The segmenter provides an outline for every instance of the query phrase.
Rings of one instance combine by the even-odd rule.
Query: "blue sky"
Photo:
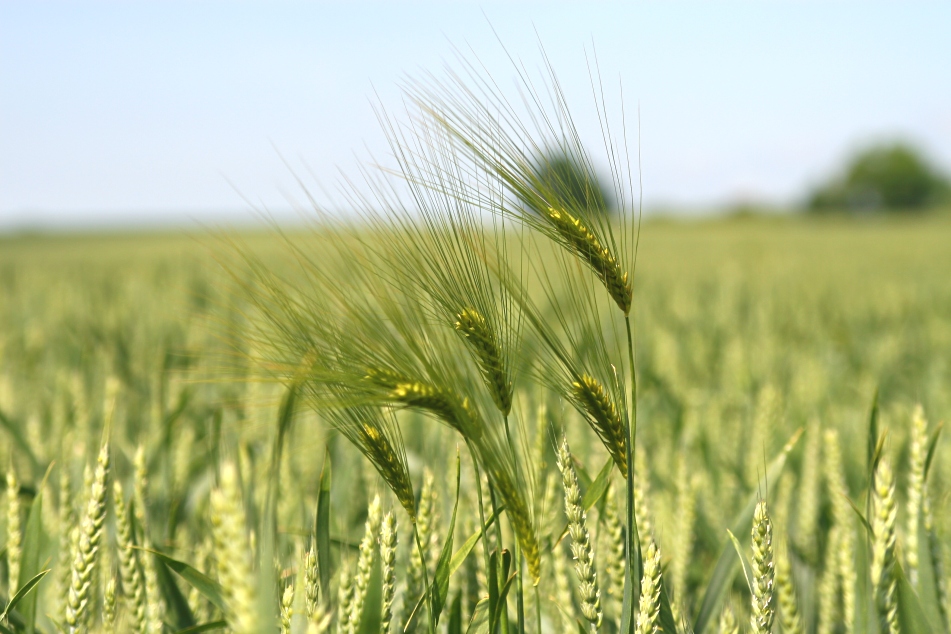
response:
[[[530,67],[539,65],[538,42],[543,44],[582,122],[592,109],[584,51],[594,43],[610,91],[620,76],[628,109],[640,107],[644,196],[650,207],[706,208],[742,200],[792,202],[857,147],[879,138],[905,137],[919,143],[940,163],[951,169],[951,4],[808,2],[782,3],[440,3],[4,2],[0,4],[0,227],[31,225],[85,225],[244,220],[252,217],[247,199],[280,215],[299,194],[282,156],[310,182],[332,183],[337,166],[352,172],[355,156],[386,152],[370,103],[375,90],[385,108],[399,109],[401,78],[452,65],[454,46],[474,52],[503,86],[511,86],[514,73],[488,23],[495,28],[506,47]],[[582,124],[593,145],[595,126]]]

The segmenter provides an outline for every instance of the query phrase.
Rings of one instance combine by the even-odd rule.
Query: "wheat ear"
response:
[[[895,561],[897,505],[895,501],[895,487],[893,471],[886,457],[881,457],[874,473],[872,496],[872,520],[873,542],[871,568],[872,580],[876,595],[876,603],[882,631],[891,634],[898,634],[897,580],[894,573]]]
[[[837,587],[841,592],[842,619],[847,630],[851,631],[854,618],[854,546],[852,526],[854,521],[853,511],[848,501],[849,492],[845,478],[841,451],[838,434],[835,430],[826,430],[824,434],[824,444],[823,453],[825,477],[833,512],[833,525],[838,528],[834,539],[830,536],[829,545],[834,544],[835,558],[826,561],[826,565],[835,568],[835,577],[829,583],[835,593]]]
[[[230,461],[221,465],[219,486],[212,490],[210,500],[212,529],[214,540],[216,566],[227,609],[226,618],[232,630],[238,634],[253,634],[258,631],[255,616],[249,541],[246,532],[246,521],[239,488],[236,468]]]
[[[643,575],[641,583],[639,605],[636,627],[636,634],[653,634],[660,631],[659,622],[661,582],[661,561],[660,552],[653,538],[648,538],[647,546],[643,555]]]
[[[775,552],[775,583],[777,591],[781,626],[783,634],[802,634],[803,630],[802,622],[799,613],[797,598],[792,577],[792,571],[787,546],[781,542]]]
[[[927,425],[922,406],[918,405],[915,409],[912,418],[907,499],[907,526],[904,543],[904,550],[908,571],[908,577],[913,586],[918,587],[919,552],[920,548],[918,536],[920,516],[923,508],[923,504],[925,476],[925,464],[928,444]]]
[[[605,571],[608,582],[606,583],[609,595],[617,597],[621,596],[623,592],[625,551],[624,534],[618,506],[615,486],[612,482],[607,491],[603,518],[605,530],[608,540],[608,553]]]
[[[752,555],[751,559],[752,579],[751,631],[755,634],[770,634],[774,616],[773,592],[774,578],[772,543],[772,528],[765,501],[760,501],[755,508],[752,532]]]
[[[739,634],[740,630],[739,623],[737,619],[733,608],[732,603],[728,602],[724,607],[720,616],[718,629],[720,634]]]
[[[115,576],[110,574],[103,590],[102,626],[105,633],[114,634],[117,630],[117,610],[118,606],[116,580]]]
[[[350,616],[352,612],[353,582],[349,569],[349,564],[342,566],[338,583],[337,627],[336,628],[337,634],[348,634],[350,627]]]
[[[380,552],[382,568],[382,579],[383,583],[382,594],[381,623],[381,634],[389,634],[392,618],[392,611],[395,594],[396,581],[395,574],[395,562],[397,542],[397,522],[391,513],[387,513],[383,519],[380,534]]]
[[[285,588],[281,596],[280,609],[280,628],[281,634],[291,634],[291,621],[293,614],[293,607],[295,592],[295,587],[292,580]]]
[[[311,548],[305,554],[303,559],[304,579],[305,612],[308,619],[311,619],[317,614],[319,605],[320,596],[319,573],[315,551]]]
[[[357,563],[357,570],[353,583],[353,595],[349,625],[351,633],[359,629],[360,621],[366,596],[375,554],[376,536],[380,529],[381,517],[381,503],[379,495],[375,495],[368,508],[368,515],[365,525],[365,532],[359,547]]]
[[[85,512],[80,524],[79,539],[73,558],[67,601],[65,619],[70,634],[77,631],[84,625],[89,602],[91,585],[105,520],[107,489],[106,484],[109,468],[109,444],[104,442],[100,450],[95,471],[90,489]]]
[[[136,633],[141,634],[146,634],[147,629],[146,618],[146,595],[145,584],[141,568],[138,561],[139,553],[135,548],[134,532],[128,510],[125,503],[123,489],[120,483],[117,479],[113,484],[113,497],[116,520],[116,534],[120,573],[122,584],[122,593],[127,599],[132,614]]]
[[[557,453],[557,464],[562,476],[562,482],[565,494],[565,511],[568,521],[569,533],[572,539],[571,548],[575,561],[575,569],[578,575],[582,614],[597,630],[601,625],[603,616],[600,603],[600,596],[589,533],[586,524],[586,515],[582,505],[582,498],[567,439],[563,438]]]
[[[8,576],[9,596],[13,598],[18,588],[19,575],[21,560],[21,549],[22,535],[20,523],[21,519],[21,507],[19,495],[20,486],[12,466],[6,475],[7,495],[8,500],[7,511],[7,556]]]

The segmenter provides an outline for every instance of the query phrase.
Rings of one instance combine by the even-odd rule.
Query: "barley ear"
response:
[[[100,450],[86,505],[86,509],[79,528],[79,539],[73,554],[65,616],[68,632],[72,634],[78,631],[84,626],[90,599],[90,591],[106,515],[107,479],[109,468],[109,444],[104,442]]]
[[[877,609],[883,634],[899,634],[898,618],[897,581],[895,574],[895,560],[897,508],[895,500],[895,485],[893,472],[887,458],[882,457],[879,461],[873,477],[872,504],[872,524],[873,539],[871,569],[872,581],[875,592]]]
[[[582,614],[597,630],[601,625],[603,616],[600,603],[600,596],[589,533],[586,524],[586,515],[582,505],[582,498],[566,437],[563,438],[557,454],[557,464],[562,476],[562,481],[565,494],[565,512],[568,519],[569,533],[572,539],[571,548],[575,561],[575,569],[578,575]]]
[[[454,327],[462,335],[473,351],[482,376],[495,404],[505,417],[511,412],[513,386],[510,378],[506,375],[501,348],[493,330],[483,315],[473,308],[465,308],[457,315]]]
[[[770,634],[774,616],[773,590],[774,578],[772,543],[772,528],[765,501],[760,501],[755,508],[752,532],[752,555],[751,559],[752,579],[751,631],[755,634]]]
[[[622,421],[617,408],[602,383],[595,378],[587,374],[582,374],[573,381],[571,388],[574,399],[585,413],[590,425],[602,441],[623,476],[627,476],[627,442],[624,423]]]
[[[636,628],[636,634],[653,634],[660,631],[659,622],[661,582],[661,561],[660,552],[653,538],[649,538],[644,555],[643,577],[642,578]]]
[[[397,541],[397,523],[392,514],[387,512],[382,522],[380,537],[380,554],[381,558],[383,587],[382,591],[381,634],[389,634],[392,618],[392,611],[395,594],[396,583],[395,572],[395,564]]]

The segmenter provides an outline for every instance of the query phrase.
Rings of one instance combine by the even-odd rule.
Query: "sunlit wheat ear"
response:
[[[293,582],[287,584],[281,596],[280,611],[280,627],[281,634],[291,634],[291,621],[293,614],[294,593],[295,588]]]
[[[854,576],[855,572],[853,527],[854,521],[854,513],[848,501],[849,491],[845,478],[840,444],[836,430],[825,430],[824,435],[823,457],[824,461],[823,469],[833,512],[834,526],[836,531],[834,540],[830,538],[829,542],[835,544],[835,558],[826,562],[826,566],[834,569],[834,576],[828,582],[832,588],[840,588],[842,597],[842,618],[847,630],[851,630],[854,618],[855,594]]]
[[[393,613],[392,612],[396,586],[395,567],[397,540],[397,523],[392,514],[388,512],[383,519],[380,534],[380,552],[382,568],[382,580],[383,584],[382,591],[381,624],[380,630],[382,634],[389,634]]]
[[[506,417],[512,408],[512,383],[505,372],[501,348],[493,330],[489,326],[486,318],[473,308],[466,308],[458,314],[454,327],[465,339],[473,351],[478,361],[478,366],[495,404]]]
[[[739,622],[736,616],[731,602],[727,602],[722,611],[719,621],[719,634],[739,634],[740,632]]]
[[[616,407],[602,384],[590,375],[585,374],[576,378],[572,385],[572,393],[589,417],[589,422],[604,444],[621,473],[626,477],[627,471],[625,426]]]
[[[308,619],[312,619],[317,614],[320,598],[319,571],[317,561],[316,553],[312,548],[307,550],[303,558],[302,564],[304,571],[304,595],[305,612]]]
[[[799,614],[798,600],[796,594],[792,574],[792,570],[787,548],[785,543],[780,542],[775,552],[775,586],[777,591],[780,620],[783,634],[802,634],[803,630],[802,621]]]
[[[7,513],[7,549],[6,553],[9,585],[9,596],[14,596],[17,592],[20,571],[22,534],[21,529],[21,508],[19,495],[20,487],[15,471],[11,468],[6,475]]]
[[[377,494],[369,505],[364,535],[359,546],[357,569],[353,583],[354,587],[349,624],[352,633],[360,628],[360,619],[365,601],[375,554],[376,540],[380,527],[382,511],[380,498]]]
[[[899,634],[898,619],[897,580],[895,573],[897,505],[895,499],[895,485],[893,472],[887,458],[881,457],[874,473],[872,488],[872,514],[871,523],[873,536],[871,570],[872,581],[875,592],[877,608],[882,631],[891,634]]]
[[[557,453],[558,467],[562,475],[562,481],[565,494],[565,512],[568,519],[569,534],[572,540],[571,547],[575,562],[575,567],[579,580],[579,591],[582,613],[587,620],[596,628],[600,627],[603,617],[600,602],[600,595],[590,539],[586,523],[586,515],[582,505],[582,497],[567,440],[563,438]]]
[[[102,625],[105,633],[110,634],[116,632],[118,603],[117,598],[117,586],[115,576],[110,573],[107,578],[103,592]]]
[[[113,486],[113,498],[116,521],[116,536],[122,584],[122,592],[127,601],[129,611],[132,615],[132,620],[137,634],[146,634],[147,630],[146,611],[146,592],[145,583],[139,563],[139,552],[136,547],[131,519],[125,502],[123,489],[119,481],[115,480]]]
[[[353,583],[349,568],[349,563],[341,566],[340,575],[338,581],[337,612],[337,624],[336,628],[337,634],[347,634],[350,630],[350,616],[352,612]]]
[[[774,574],[772,544],[772,528],[765,501],[760,501],[755,508],[753,521],[752,536],[752,555],[751,559],[752,577],[750,581],[752,586],[751,631],[755,634],[770,634],[775,611],[773,595],[774,585]]]
[[[95,471],[87,500],[85,512],[81,520],[79,538],[73,557],[66,609],[65,619],[70,633],[79,631],[84,625],[90,599],[91,586],[106,515],[107,479],[109,468],[109,445],[105,442],[100,450]]]
[[[603,518],[608,540],[608,554],[605,569],[606,575],[609,579],[608,594],[620,599],[623,592],[625,553],[624,533],[617,501],[615,486],[612,482],[607,491]],[[649,534],[646,529],[642,529],[647,537]],[[638,516],[638,520],[640,523],[642,517]]]
[[[234,632],[241,634],[252,634],[258,631],[255,617],[253,579],[251,567],[251,551],[246,530],[245,516],[236,468],[233,463],[227,462],[221,465],[219,486],[212,490],[210,499],[212,527],[218,576],[227,607],[226,619]]]
[[[837,525],[833,525],[828,533],[826,549],[828,554],[818,581],[817,591],[818,599],[818,617],[816,629],[817,634],[832,634],[839,622],[843,620],[840,612],[843,610],[840,600],[840,572],[837,551],[842,545],[841,528]],[[777,564],[777,574],[779,568]]]
[[[907,563],[907,571],[909,580],[913,586],[918,587],[919,552],[921,547],[918,537],[920,516],[923,506],[923,501],[925,494],[925,463],[927,455],[928,437],[927,423],[922,406],[918,405],[915,409],[912,417],[907,498],[907,527],[904,540],[904,552]]]
[[[612,298],[626,316],[630,311],[632,300],[632,289],[627,272],[623,272],[615,256],[603,246],[598,238],[581,219],[564,210],[548,207],[546,215],[547,219],[562,238],[566,246],[577,255],[585,260],[601,281]]]
[[[654,540],[648,536],[647,547],[643,554],[643,575],[641,583],[639,605],[636,626],[636,634],[653,634],[660,631],[659,624],[661,581],[661,561],[660,552]]]

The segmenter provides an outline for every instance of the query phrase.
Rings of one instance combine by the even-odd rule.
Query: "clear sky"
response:
[[[710,207],[740,200],[792,202],[856,148],[874,139],[900,137],[917,142],[948,169],[951,163],[951,3],[746,2],[742,3],[435,3],[61,2],[5,2],[0,2],[0,227],[248,220],[252,202],[279,214],[298,193],[283,155],[295,169],[332,183],[336,166],[351,170],[355,156],[386,152],[370,103],[375,89],[386,108],[400,108],[399,80],[452,64],[454,46],[472,50],[503,85],[512,85],[513,72],[492,32],[489,21],[507,48],[531,67],[539,65],[538,42],[542,42],[578,112],[592,109],[584,51],[594,44],[610,89],[620,76],[628,109],[640,105],[644,197],[650,206]]]

